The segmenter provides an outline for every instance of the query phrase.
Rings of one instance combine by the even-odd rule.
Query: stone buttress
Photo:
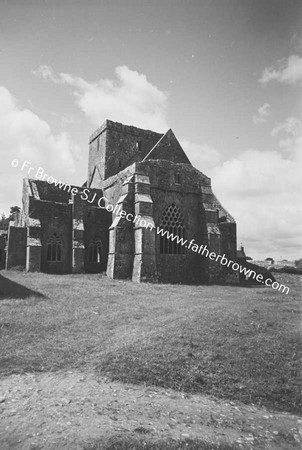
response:
[[[137,282],[144,281],[157,281],[156,266],[155,239],[155,233],[156,231],[153,216],[153,202],[150,193],[150,181],[148,176],[135,174],[134,179],[134,195],[135,215],[140,215],[140,220],[135,222],[134,233],[135,251],[133,267],[132,280]]]

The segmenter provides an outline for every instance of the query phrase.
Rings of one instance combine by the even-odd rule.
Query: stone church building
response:
[[[62,183],[50,183],[46,180],[36,179],[24,179],[23,189],[22,210],[9,225],[7,247],[6,268],[20,267],[30,271],[40,271],[50,273],[106,272],[111,278],[174,283],[238,282],[238,274],[208,257],[206,252],[198,253],[187,246],[193,238],[196,244],[206,246],[207,251],[223,255],[236,262],[236,224],[233,218],[223,207],[212,192],[211,179],[193,167],[172,130],[162,134],[106,120],[90,137],[87,181],[81,186],[72,186]],[[187,240],[187,245],[182,245],[158,233],[159,228]],[[129,220],[129,217],[140,217],[139,221]],[[119,208],[106,208],[107,203]]]

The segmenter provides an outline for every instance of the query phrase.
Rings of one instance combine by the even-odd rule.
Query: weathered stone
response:
[[[8,236],[7,254],[6,265],[6,269],[11,269],[16,267],[25,269],[26,261],[26,232],[27,232],[26,228],[20,227],[16,227],[11,221],[9,225]]]
[[[212,192],[211,179],[193,167],[172,131],[162,134],[106,120],[104,124],[91,136],[89,143],[88,179],[81,187],[58,182],[50,184],[42,180],[24,180],[23,195],[23,212],[9,228],[7,268],[19,265],[30,270],[59,273],[82,272],[99,272],[107,270],[107,275],[112,278],[128,278],[134,281],[154,281],[178,283],[237,282],[239,277],[233,270],[209,258],[207,254],[196,250],[202,245],[206,250],[236,261],[236,224],[234,219],[223,207]],[[160,236],[160,229],[183,239],[183,245]]]

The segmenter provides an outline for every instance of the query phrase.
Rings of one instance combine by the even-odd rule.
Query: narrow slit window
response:
[[[94,241],[90,243],[88,250],[88,258],[89,262],[96,263],[101,263],[103,260],[103,247],[101,241]]]
[[[181,174],[178,172],[176,172],[175,175],[175,184],[176,184],[180,185],[181,183]]]

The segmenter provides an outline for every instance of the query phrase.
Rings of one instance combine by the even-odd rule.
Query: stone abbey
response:
[[[206,245],[209,250],[236,261],[236,223],[232,216],[226,211],[212,192],[211,180],[192,165],[171,129],[162,134],[107,120],[90,137],[87,181],[81,186],[60,186],[36,179],[24,179],[22,204],[22,211],[15,216],[15,221],[10,223],[7,241],[6,268],[20,267],[30,271],[39,271],[50,273],[106,272],[111,278],[170,283],[179,283],[238,282],[238,274],[205,256],[193,252],[188,248],[155,232],[157,227],[187,240]],[[126,216],[106,209],[100,198],[116,205],[129,216],[139,216],[142,221],[154,225],[149,227],[143,226],[141,221],[128,221]]]

